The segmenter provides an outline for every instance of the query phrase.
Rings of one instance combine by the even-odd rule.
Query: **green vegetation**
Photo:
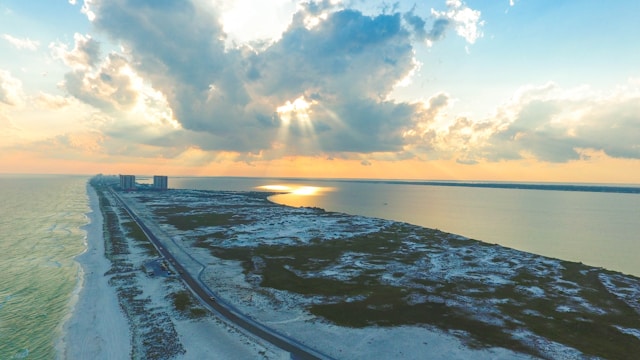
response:
[[[387,285],[380,281],[379,271],[369,270],[347,281],[343,281],[320,277],[302,277],[295,274],[293,270],[306,271],[319,270],[329,263],[336,263],[345,252],[374,254],[377,259],[393,260],[405,262],[410,260],[400,258],[399,254],[392,254],[401,247],[396,234],[390,239],[385,239],[385,234],[377,233],[343,240],[328,240],[322,243],[318,242],[305,246],[262,246],[255,248],[213,248],[212,251],[215,256],[243,261],[247,272],[255,271],[256,267],[251,260],[254,255],[264,260],[265,264],[258,272],[262,277],[261,286],[288,291],[304,295],[316,295],[344,299],[310,306],[309,311],[315,315],[323,317],[339,325],[351,327],[380,326],[392,326],[426,324],[431,325],[447,330],[461,330],[469,333],[469,345],[499,346],[539,355],[536,351],[511,338],[509,332],[499,326],[487,324],[474,318],[474,314],[466,310],[447,306],[442,302],[424,302],[416,304],[408,304],[407,299],[412,292],[411,288]],[[414,294],[422,296],[431,295],[450,296],[451,294],[442,289],[437,293],[431,294],[418,290],[413,290]],[[438,285],[442,284],[422,280],[422,284]],[[406,254],[411,261],[415,260],[417,254]],[[441,288],[454,288],[450,283]]]
[[[193,301],[193,296],[187,291],[181,291],[172,294],[174,307],[179,311],[185,315],[190,318],[200,318],[205,316],[209,313],[206,310]]]
[[[173,214],[165,216],[168,223],[180,230],[188,230],[208,226],[213,226],[236,225],[243,222],[240,220],[234,219],[234,214],[230,213],[203,213],[199,214]]]
[[[136,246],[141,247],[145,251],[148,256],[159,256],[159,254],[153,245],[142,230],[137,223],[132,220],[130,221],[123,221],[120,223],[125,231],[128,238],[135,242]]]
[[[543,355],[535,348],[513,337],[513,330],[524,329],[548,339],[577,349],[586,354],[611,359],[624,359],[631,353],[640,353],[640,341],[633,336],[618,331],[612,324],[636,329],[640,323],[640,315],[604,288],[595,270],[577,263],[563,262],[562,285],[574,290],[592,307],[603,309],[602,313],[571,303],[571,298],[553,289],[559,285],[554,278],[536,275],[535,270],[521,268],[508,283],[493,286],[462,279],[455,282],[442,282],[421,278],[413,278],[410,286],[396,286],[387,284],[381,278],[381,271],[374,268],[355,270],[356,275],[344,281],[314,275],[304,276],[300,274],[316,274],[329,266],[338,264],[344,254],[356,254],[370,263],[388,264],[393,263],[410,264],[427,255],[404,250],[400,239],[409,231],[401,225],[395,225],[380,232],[344,239],[313,241],[306,245],[286,246],[259,246],[252,248],[226,248],[209,245],[213,256],[243,261],[245,272],[262,275],[261,286],[312,296],[325,296],[326,303],[310,305],[308,311],[340,325],[351,327],[416,325],[425,324],[448,330],[464,331],[471,346],[499,346],[539,356]],[[473,308],[447,305],[444,299],[454,299],[463,294],[480,303],[496,299],[509,299],[497,306],[492,322],[479,318]],[[517,288],[520,286],[535,286],[545,290],[546,297],[535,297]],[[508,257],[495,256],[489,262],[502,266],[512,266]],[[454,240],[455,247],[486,246],[472,241]],[[423,242],[437,241],[439,233],[425,230]],[[573,307],[571,312],[564,312],[557,310],[563,304]],[[394,279],[409,276],[401,272],[391,272]],[[410,297],[425,299],[416,303],[408,301]],[[349,271],[349,264],[344,264],[345,269]],[[206,242],[201,238],[200,247]],[[430,291],[422,290],[428,285]]]
[[[247,194],[233,206],[226,193],[206,193],[198,201],[197,207],[190,207],[187,198],[169,198],[175,206],[151,205],[160,221],[173,225],[192,246],[209,249],[214,257],[241,261],[246,275],[258,280],[260,287],[254,291],[269,293],[269,288],[300,294],[309,301],[304,303],[309,312],[339,325],[350,327],[420,325],[432,326],[456,334],[476,347],[499,346],[542,357],[548,356],[541,347],[545,340],[577,349],[587,357],[625,359],[640,352],[640,339],[619,329],[640,329],[640,303],[621,298],[606,288],[601,277],[617,274],[575,263],[545,258],[402,223],[389,223],[376,231],[361,231],[360,225],[347,216],[319,211],[312,213],[277,207],[269,203],[255,204],[263,195]],[[275,226],[296,226],[295,217],[300,215],[301,223],[314,224],[309,218],[315,216],[322,222],[329,220],[339,228],[353,229],[353,235],[344,235],[340,238],[323,238],[322,231],[314,228],[314,238],[301,243],[296,232],[281,234]],[[246,239],[246,228],[236,226],[249,223],[255,226],[256,243],[238,240],[241,245],[233,246],[235,237]],[[189,309],[191,305],[183,294],[173,300],[176,308]],[[610,282],[621,289],[630,289],[629,284],[613,276]],[[221,196],[223,205],[206,205],[204,198],[216,199]],[[289,242],[294,239],[295,245],[277,244],[280,236]],[[260,233],[260,229],[274,234],[272,239]],[[635,287],[639,280],[630,279]]]

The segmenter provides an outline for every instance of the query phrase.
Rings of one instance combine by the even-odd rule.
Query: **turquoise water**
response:
[[[70,314],[72,294],[78,285],[80,268],[73,258],[86,249],[86,234],[81,227],[87,223],[86,214],[89,210],[86,186],[88,177],[60,176],[31,176],[1,175],[0,180],[0,359],[24,358],[29,359],[56,359],[56,342],[61,338],[63,321]]]
[[[408,184],[400,182],[394,183],[352,181],[271,179],[257,178],[169,178],[169,188],[190,188],[220,190],[251,190],[263,185],[288,185],[319,188],[319,192],[312,196],[298,195],[278,195],[271,198],[275,202],[293,206],[314,206],[329,210],[401,221],[462,235],[472,238],[546,256],[585,263],[633,275],[640,276],[640,220],[640,194],[595,192],[441,186]]]

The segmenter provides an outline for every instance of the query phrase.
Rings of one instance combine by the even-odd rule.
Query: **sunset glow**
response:
[[[296,1],[277,0],[261,3],[242,0],[223,2],[187,1],[164,6],[154,2],[106,1],[31,2],[8,0],[0,5],[0,173],[160,173],[173,175],[373,178],[640,183],[640,51],[636,45],[640,24],[633,15],[640,11],[640,4],[627,1],[603,4],[569,3],[562,7],[538,4],[532,0],[485,2],[439,0],[426,3],[400,1],[391,7],[384,2]]]

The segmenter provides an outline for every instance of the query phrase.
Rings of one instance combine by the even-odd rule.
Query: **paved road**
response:
[[[225,317],[231,322],[253,334],[290,353],[292,359],[331,359],[330,357],[315,350],[301,343],[294,339],[279,333],[255,321],[227,306],[222,302],[218,301],[219,298],[212,292],[197,278],[193,276],[179,263],[172,253],[163,246],[161,242],[137,215],[115,191],[109,189],[112,195],[116,198],[119,203],[130,215],[157,249],[162,256],[170,262],[186,284],[193,293],[200,298],[201,302],[205,303],[218,314]]]

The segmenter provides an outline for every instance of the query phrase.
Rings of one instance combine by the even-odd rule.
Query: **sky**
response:
[[[150,175],[360,178],[611,183],[640,184],[640,20],[640,2],[633,0],[594,1],[546,0],[431,0],[415,1],[313,0],[232,1],[210,0],[56,0],[42,1],[0,0],[0,173],[131,174]]]

